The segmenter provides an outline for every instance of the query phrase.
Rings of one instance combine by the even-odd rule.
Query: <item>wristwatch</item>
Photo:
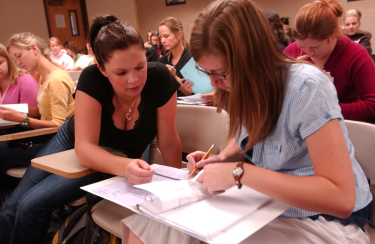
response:
[[[241,181],[240,182],[242,176],[244,172],[243,165],[244,162],[238,162],[236,167],[233,170],[233,174],[235,181],[235,182],[238,187],[238,189],[241,189],[242,186]]]
[[[29,118],[30,117],[26,116],[24,121],[20,123],[22,124],[19,124],[23,127],[27,127],[29,124]]]

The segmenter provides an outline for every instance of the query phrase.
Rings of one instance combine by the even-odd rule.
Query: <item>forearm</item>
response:
[[[39,118],[40,116],[39,110],[38,107],[33,107],[28,109],[30,110],[29,111],[27,115],[30,117],[35,118]]]
[[[177,168],[181,168],[182,164],[182,153],[181,144],[178,136],[177,134],[168,140],[161,140],[160,142],[158,137],[158,146],[163,157],[164,163],[168,166]]]
[[[320,176],[309,176],[309,177],[289,175],[265,169],[248,164],[244,164],[244,174],[241,180],[241,183],[251,188],[267,195],[273,198],[298,208],[313,212],[323,213],[333,215],[342,218],[348,217],[352,212],[355,202],[355,192],[348,191],[324,177]]]
[[[241,161],[245,160],[245,157],[242,152],[240,148],[234,138],[231,138],[228,143],[224,150],[218,155],[220,158],[222,162],[234,162]]]
[[[121,176],[125,176],[128,163],[133,159],[123,158],[125,157],[116,156],[108,152],[104,149],[97,145],[90,143],[81,143],[75,146],[75,151],[78,159],[81,164],[82,165],[91,169],[101,172]]]
[[[345,119],[359,121],[365,121],[374,120],[375,118],[375,99],[374,101],[370,100],[372,101],[361,101],[350,103],[340,103],[341,111],[344,118]]]

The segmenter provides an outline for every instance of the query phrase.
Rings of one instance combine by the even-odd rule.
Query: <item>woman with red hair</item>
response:
[[[311,62],[326,71],[331,76],[337,91],[340,106],[342,114],[345,119],[361,121],[375,121],[375,67],[373,62],[366,49],[357,43],[354,42],[344,35],[340,35],[340,29],[338,25],[338,18],[343,14],[343,10],[336,0],[320,0],[307,4],[300,9],[296,16],[294,30],[294,36],[296,41],[288,46],[283,52],[292,57]]]

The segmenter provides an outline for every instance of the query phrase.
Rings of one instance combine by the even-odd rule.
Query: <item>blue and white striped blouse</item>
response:
[[[314,171],[305,139],[310,135],[319,129],[330,120],[338,118],[342,129],[349,152],[355,177],[356,195],[356,200],[355,207],[353,212],[361,209],[367,206],[371,202],[372,198],[366,177],[360,166],[354,157],[354,149],[348,137],[348,135],[338,102],[337,94],[334,86],[327,76],[315,67],[305,64],[291,64],[286,91],[282,109],[280,115],[272,133],[263,142],[259,143],[254,146],[252,156],[245,154],[254,164],[260,167],[291,175],[302,176],[310,176],[314,175]],[[281,216],[288,217],[306,217],[320,214],[292,207]],[[237,141],[243,151],[242,142],[247,136],[247,132],[243,130]]]

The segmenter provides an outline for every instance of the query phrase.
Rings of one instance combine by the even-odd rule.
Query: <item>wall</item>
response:
[[[16,33],[28,31],[33,33],[47,40],[49,38],[48,29],[43,2],[42,0],[37,1],[33,0],[32,1],[18,0],[0,0],[0,21],[1,25],[0,38],[0,43],[7,45],[8,40],[12,35]]]
[[[150,30],[156,30],[160,21],[167,17],[175,17],[180,20],[183,26],[184,30],[184,34],[187,41],[191,40],[190,39],[190,33],[194,23],[194,21],[197,16],[202,9],[209,4],[213,0],[186,0],[186,4],[182,4],[176,5],[166,6],[166,0],[136,0],[138,10],[139,30],[145,42],[147,37],[147,32]]]
[[[135,0],[86,0],[86,4],[89,23],[90,26],[94,17],[98,14],[106,13],[111,14],[115,16],[120,20],[125,21],[137,28],[138,23],[137,22],[137,10]]]

